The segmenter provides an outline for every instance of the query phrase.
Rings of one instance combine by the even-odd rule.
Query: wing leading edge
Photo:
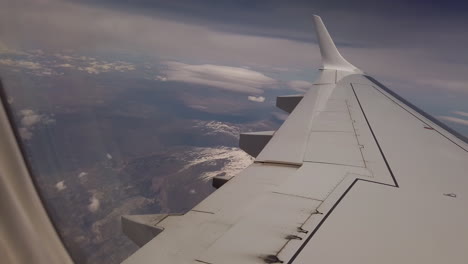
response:
[[[323,69],[314,86],[302,96],[281,97],[277,102],[291,114],[276,132],[251,133],[241,137],[241,146],[257,157],[254,163],[238,175],[230,179],[214,179],[220,188],[191,210],[183,215],[158,215],[142,217],[127,217],[123,224],[127,235],[143,246],[123,263],[211,263],[309,263],[313,260],[320,263],[410,263],[437,263],[449,261],[460,264],[467,259],[468,229],[463,228],[468,219],[468,213],[464,209],[468,200],[468,176],[468,143],[436,121],[406,102],[344,59],[337,50],[321,19],[315,15],[316,29],[323,61]]]

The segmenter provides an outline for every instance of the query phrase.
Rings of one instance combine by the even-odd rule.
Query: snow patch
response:
[[[64,182],[64,180],[60,181],[55,184],[55,187],[58,191],[62,191],[66,189],[67,187]]]
[[[216,161],[220,161],[224,163],[223,167],[218,170],[205,172],[201,176],[200,174],[200,179],[207,181],[216,176],[224,172],[228,176],[234,176],[254,162],[254,158],[249,155],[240,149],[232,147],[228,147],[206,148],[198,147],[186,154],[193,159],[188,161],[188,164],[182,168],[179,172],[189,169],[191,167],[204,163],[208,163]]]
[[[218,135],[222,134],[230,136],[235,138],[239,138],[240,130],[238,126],[231,124],[221,122],[217,121],[197,121],[194,127],[197,128],[201,128],[204,133],[204,135]]]
[[[88,209],[89,211],[94,213],[95,212],[99,209],[100,205],[100,202],[98,198],[94,195],[90,198],[89,202],[90,200],[89,206],[88,204]]]

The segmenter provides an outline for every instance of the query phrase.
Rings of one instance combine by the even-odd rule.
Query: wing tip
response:
[[[317,38],[322,58],[322,65],[323,69],[339,70],[346,71],[357,72],[361,72],[361,70],[347,61],[340,53],[336,47],[333,40],[319,15],[313,14],[313,16]]]

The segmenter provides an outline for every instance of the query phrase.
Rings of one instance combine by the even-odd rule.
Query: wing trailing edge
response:
[[[362,71],[344,59],[336,47],[322,20],[320,16],[314,15],[314,22],[316,34],[320,50],[322,61],[322,68],[328,70],[337,70],[353,72],[361,73]]]

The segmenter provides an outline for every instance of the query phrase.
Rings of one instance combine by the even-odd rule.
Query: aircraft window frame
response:
[[[0,213],[5,221],[0,222],[2,238],[7,242],[4,260],[11,264],[18,263],[39,263],[62,264],[74,263],[45,205],[44,200],[34,178],[34,174],[28,161],[23,143],[19,136],[19,132],[14,120],[14,116],[8,101],[8,95],[0,78],[0,166],[0,189],[1,195],[9,196],[0,200]]]

